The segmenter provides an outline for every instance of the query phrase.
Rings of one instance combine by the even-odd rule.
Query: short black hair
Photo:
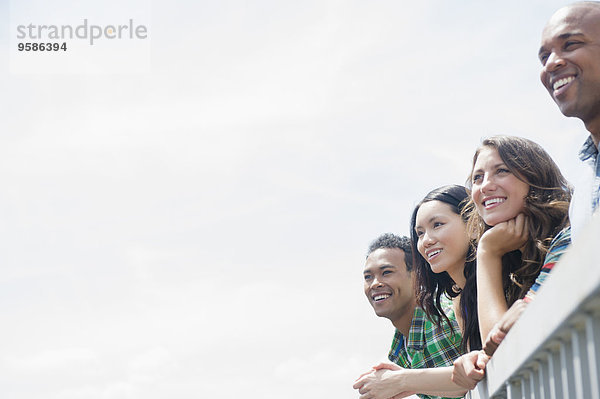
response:
[[[398,236],[394,234],[390,233],[386,233],[381,235],[372,242],[369,246],[367,254],[367,257],[374,251],[380,248],[401,249],[404,253],[405,262],[407,271],[411,271],[413,262],[412,249],[411,242],[409,238],[405,236]]]

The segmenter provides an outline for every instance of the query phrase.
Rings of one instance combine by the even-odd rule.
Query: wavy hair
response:
[[[524,213],[527,217],[527,226],[530,237],[522,252],[518,250],[505,254],[502,259],[504,292],[508,306],[524,296],[533,284],[540,271],[550,243],[561,230],[569,225],[568,212],[572,189],[549,154],[538,144],[528,139],[512,136],[494,136],[483,140],[481,145],[476,151],[473,158],[473,168],[482,149],[487,147],[496,149],[501,159],[513,175],[530,186],[529,191],[525,198]],[[466,209],[468,232],[479,240],[485,231],[491,228],[478,213],[471,195]],[[471,192],[473,170],[466,185]]]
[[[457,292],[452,287],[456,284],[447,272],[434,273],[429,264],[417,249],[418,238],[415,229],[417,212],[422,204],[432,201],[439,201],[449,205],[454,213],[461,216],[464,222],[468,222],[463,212],[469,199],[468,192],[464,186],[456,185],[448,185],[436,189],[427,194],[415,208],[411,216],[410,229],[413,258],[413,267],[415,271],[415,290],[417,294],[417,303],[426,313],[430,319],[440,326],[443,320],[452,326],[441,305],[441,295],[445,294],[452,299],[460,295],[459,304],[464,326],[461,346],[464,351],[477,349],[481,349],[481,341],[478,322],[475,256],[475,248],[474,243],[470,243],[463,272],[467,282],[461,292]]]

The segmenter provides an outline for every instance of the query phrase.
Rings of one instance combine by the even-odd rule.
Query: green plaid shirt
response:
[[[404,344],[405,337],[400,332],[396,330],[388,357],[389,360],[405,368],[413,369],[452,366],[455,359],[462,354],[460,347],[462,337],[450,300],[443,296],[441,301],[443,309],[450,320],[454,329],[454,334],[447,322],[442,323],[442,328],[438,328],[436,324],[428,319],[422,307],[415,307],[408,338]],[[437,397],[420,394],[418,396],[425,399],[432,399]]]

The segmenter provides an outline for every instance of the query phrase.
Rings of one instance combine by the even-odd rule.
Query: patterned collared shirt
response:
[[[598,155],[599,153],[598,147],[594,143],[590,135],[579,152],[579,157],[583,163],[590,166],[594,172],[594,178],[590,188],[591,190],[591,208],[594,212],[597,208],[599,203],[600,189],[600,164]]]
[[[388,359],[402,367],[413,369],[452,366],[455,359],[462,355],[461,346],[461,333],[452,306],[452,302],[442,295],[442,307],[451,322],[453,332],[447,322],[443,322],[441,329],[429,319],[422,308],[416,306],[407,339],[396,329]],[[419,394],[420,398],[438,398],[438,397]]]
[[[595,145],[590,135],[581,148],[579,155],[581,161],[579,171],[572,176],[572,182],[574,186],[574,191],[569,210],[569,216],[571,227],[571,239],[575,242],[580,232],[590,221],[594,211],[599,208],[598,206],[600,191],[600,163],[598,153],[598,149]]]

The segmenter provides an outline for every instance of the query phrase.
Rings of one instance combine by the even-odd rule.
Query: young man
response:
[[[600,164],[598,154],[598,147],[600,140],[600,2],[588,1],[574,3],[558,10],[549,20],[542,32],[541,45],[538,55],[542,65],[540,76],[542,83],[565,116],[580,118],[590,134],[578,155],[585,165],[575,184],[575,189],[570,211],[570,218],[573,231],[572,235],[576,237],[578,230],[589,221],[593,212],[598,209],[600,190]]]
[[[414,274],[412,270],[412,251],[409,238],[387,233],[377,238],[369,247],[364,272],[364,291],[377,316],[388,318],[396,329],[388,359],[395,364],[381,364],[361,376],[353,386],[365,397],[386,399],[402,393],[419,392],[422,398],[431,398],[427,395],[450,394],[454,396],[462,396],[465,390],[458,391],[455,385],[443,385],[437,382],[434,368],[440,368],[451,365],[460,354],[461,335],[459,327],[455,320],[450,301],[445,302],[446,312],[452,323],[452,328],[444,322],[441,329],[426,316],[423,310],[416,305],[414,286]],[[425,372],[405,369],[430,369]]]

